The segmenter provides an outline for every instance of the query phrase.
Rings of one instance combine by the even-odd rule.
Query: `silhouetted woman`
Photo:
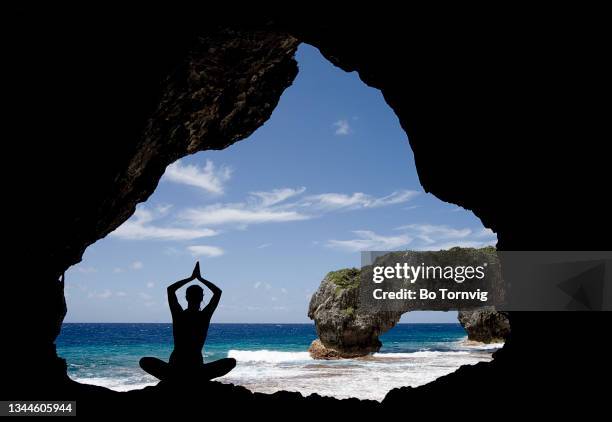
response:
[[[207,335],[211,318],[218,305],[222,291],[211,282],[202,278],[200,274],[199,263],[196,264],[191,277],[176,282],[169,286],[167,290],[168,301],[172,316],[173,326],[174,348],[168,363],[153,357],[143,357],[140,361],[141,368],[162,381],[172,377],[188,377],[200,380],[208,380],[225,375],[235,367],[236,361],[232,358],[225,358],[207,364],[203,363],[202,351]],[[197,285],[190,286],[186,289],[187,309],[181,307],[176,296],[176,291],[191,281],[197,279],[212,291],[213,296],[205,308],[200,309],[204,294],[202,288]]]

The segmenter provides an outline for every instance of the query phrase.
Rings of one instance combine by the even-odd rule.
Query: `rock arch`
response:
[[[411,310],[408,304],[400,310],[375,311],[367,307],[363,307],[360,302],[362,297],[359,292],[362,277],[360,269],[348,268],[328,273],[311,299],[307,316],[314,321],[318,337],[313,342],[309,350],[312,357],[316,359],[334,359],[364,356],[379,351],[382,345],[379,337],[397,324],[403,314]],[[466,331],[470,340],[487,343],[503,342],[510,335],[510,323],[505,313],[497,312],[493,306],[458,311],[458,320]],[[496,253],[490,248],[482,248],[479,253]],[[459,248],[448,250],[448,255],[453,255]],[[422,310],[421,304],[417,304],[416,309]]]

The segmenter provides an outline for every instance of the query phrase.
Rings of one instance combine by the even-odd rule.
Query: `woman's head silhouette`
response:
[[[200,286],[196,285],[190,285],[186,290],[186,299],[188,303],[188,307],[194,309],[199,309],[204,295],[203,290]]]

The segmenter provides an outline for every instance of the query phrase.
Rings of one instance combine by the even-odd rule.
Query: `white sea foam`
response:
[[[491,351],[503,345],[470,345],[456,343],[453,350],[443,351],[427,350],[399,353],[376,353],[367,358],[329,361],[313,360],[307,351],[295,352],[268,350],[229,350],[228,356],[237,359],[237,367],[227,375],[218,379],[221,382],[241,385],[255,392],[272,393],[282,390],[296,391],[306,396],[314,393],[341,398],[355,397],[363,399],[382,400],[389,390],[403,386],[419,386],[430,382],[441,376],[454,372],[459,366],[470,365],[483,361],[491,361]],[[92,373],[74,378],[77,381],[106,387],[119,391],[133,390],[156,384],[156,379],[139,371],[98,378]]]
[[[266,362],[271,363],[294,362],[313,360],[308,352],[295,352],[275,351],[263,349],[265,350],[248,351],[244,350],[230,350],[228,353],[228,357],[236,359],[239,362]]]
[[[381,358],[407,359],[412,358],[425,358],[443,356],[448,356],[469,355],[469,351],[416,351],[418,352],[402,353],[374,353],[372,357]]]
[[[273,393],[280,390],[297,391],[306,396],[314,393],[341,398],[355,397],[363,399],[382,400],[389,390],[403,386],[420,386],[455,371],[459,366],[492,360],[490,351],[480,350],[421,351],[407,353],[377,353],[368,358],[325,361],[311,359],[307,352],[285,352],[266,350],[249,351],[243,350],[232,350],[227,355],[237,360],[237,367],[227,375],[217,380],[244,386],[252,391],[264,393]]]
[[[481,350],[494,351],[503,347],[505,343],[484,343],[476,341],[468,340],[466,335],[466,337],[459,341],[454,344],[455,348],[459,349],[470,350]]]
[[[502,348],[504,345],[504,343],[493,343],[487,344],[482,343],[478,344],[472,344],[464,346],[465,347],[470,349],[479,350],[496,350]]]
[[[72,377],[73,380],[79,382],[108,388],[117,391],[128,391],[137,389],[141,389],[148,386],[156,385],[158,381],[154,377],[144,376],[136,380],[128,378],[100,377]]]

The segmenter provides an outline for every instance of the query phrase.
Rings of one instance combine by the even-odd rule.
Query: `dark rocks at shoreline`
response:
[[[360,270],[353,268],[328,273],[311,299],[307,316],[315,321],[315,325],[319,339],[313,342],[309,350],[314,359],[328,359],[351,358],[362,356],[379,351],[382,344],[379,340],[379,336],[393,327],[400,319],[402,313],[380,313],[374,314],[364,313],[359,307],[359,292]]]
[[[458,318],[459,321],[468,334],[468,340],[486,343],[497,343],[504,342],[510,332],[510,321],[505,313],[496,311],[494,307],[486,307],[480,309],[459,311]]]

